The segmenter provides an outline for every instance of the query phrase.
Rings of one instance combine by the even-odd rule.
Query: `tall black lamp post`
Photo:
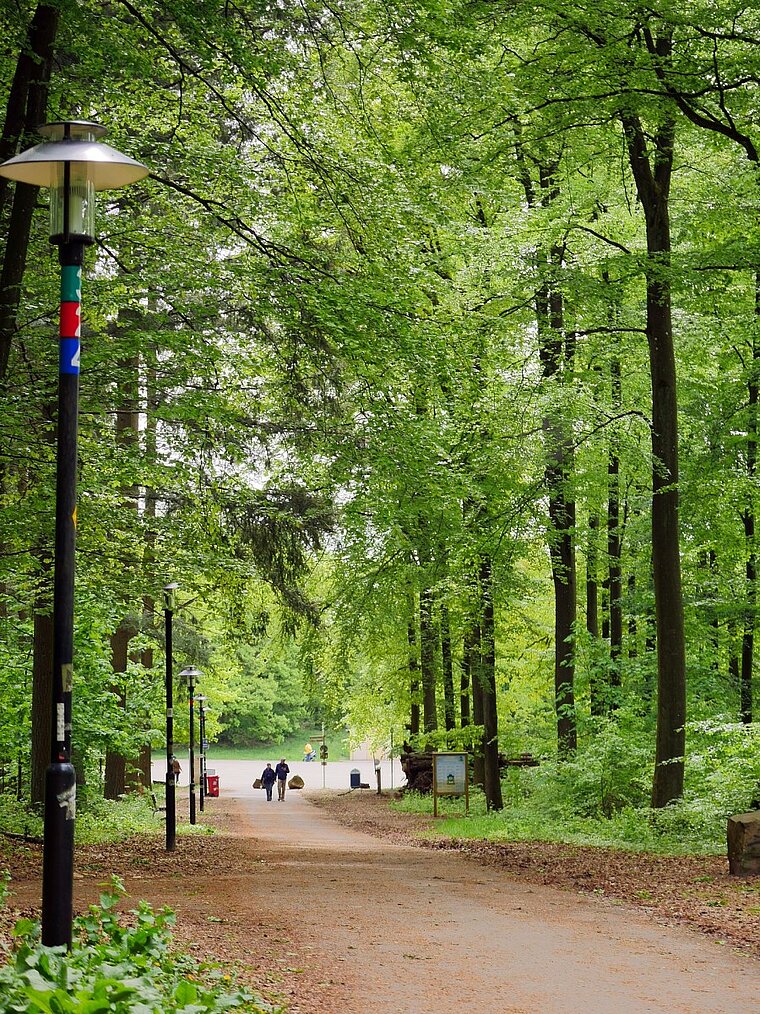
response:
[[[166,804],[166,851],[174,851],[176,847],[176,778],[174,770],[173,709],[173,616],[176,606],[177,583],[170,583],[163,587],[166,649],[165,650],[166,747],[166,767],[165,782]]]
[[[61,276],[55,551],[53,614],[53,657],[51,735],[51,761],[46,773],[43,862],[42,941],[46,946],[71,945],[73,901],[73,859],[76,780],[71,758],[76,510],[77,423],[80,362],[81,280],[85,246],[94,243],[95,191],[121,187],[147,176],[148,168],[98,140],[107,132],[100,124],[84,121],[60,121],[39,128],[39,133],[48,140],[0,164],[0,175],[25,184],[50,189],[50,241],[58,246]]]
[[[204,811],[206,781],[206,755],[205,722],[206,709],[204,705],[207,700],[206,696],[202,694],[197,694],[195,699],[198,705],[199,713],[199,727],[200,745],[199,768],[199,796],[200,812]]]
[[[189,764],[190,768],[189,775],[189,803],[190,825],[196,824],[195,772],[194,755],[195,742],[194,737],[194,694],[196,681],[203,675],[201,671],[192,666],[183,670],[180,675],[187,682],[189,703]]]

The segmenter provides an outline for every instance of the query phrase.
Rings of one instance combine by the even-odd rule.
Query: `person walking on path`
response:
[[[286,786],[286,780],[290,769],[283,757],[277,765],[275,769],[275,773],[277,778],[278,792],[278,801],[284,801]]]
[[[261,781],[262,785],[266,791],[266,796],[268,801],[272,801],[273,786],[277,776],[270,762],[268,762],[261,776]]]
[[[181,769],[180,763],[176,757],[173,757],[172,762],[172,771],[174,778],[175,784],[179,784]]]

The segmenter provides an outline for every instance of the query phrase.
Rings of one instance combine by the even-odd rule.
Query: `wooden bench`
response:
[[[539,766],[539,760],[529,753],[524,753],[517,756],[507,757],[500,755],[499,760],[500,767],[532,767]]]

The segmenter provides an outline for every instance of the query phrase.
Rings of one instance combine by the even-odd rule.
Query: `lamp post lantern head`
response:
[[[17,155],[0,165],[0,175],[12,180],[51,190],[50,207],[50,241],[59,244],[74,242],[93,243],[95,234],[94,215],[96,191],[122,187],[144,178],[150,172],[144,165],[99,140],[106,132],[105,127],[90,121],[57,121],[38,128],[38,132],[48,140]]]
[[[198,678],[202,677],[203,673],[196,668],[191,666],[183,670],[180,674],[180,676],[186,683],[191,692],[194,685]]]
[[[164,604],[165,610],[174,611],[176,607],[176,593],[179,587],[178,583],[172,582],[163,587]]]

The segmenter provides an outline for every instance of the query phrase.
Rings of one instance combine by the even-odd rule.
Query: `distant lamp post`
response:
[[[195,773],[194,752],[195,745],[194,734],[194,702],[195,682],[203,675],[201,671],[192,666],[183,670],[180,675],[187,683],[189,704],[189,801],[190,825],[196,825]]]
[[[197,694],[195,699],[198,705],[199,713],[199,726],[200,746],[199,769],[199,797],[200,811],[203,813],[204,809],[206,782],[206,753],[205,720],[206,710],[204,705],[207,700],[206,696],[202,694]]]
[[[166,851],[174,851],[176,847],[176,777],[174,769],[173,712],[173,617],[176,606],[176,593],[179,586],[174,582],[163,587],[165,630],[165,688],[166,710],[166,767],[165,782],[166,804]]]
[[[55,557],[53,612],[53,655],[51,737],[51,762],[46,773],[43,861],[42,942],[48,946],[71,945],[73,902],[73,867],[76,779],[71,757],[76,509],[77,428],[81,315],[81,277],[85,246],[94,243],[95,192],[124,186],[147,176],[148,168],[98,140],[107,130],[94,122],[61,121],[38,128],[46,141],[0,164],[0,175],[18,182],[50,189],[50,242],[58,245],[61,270]]]

